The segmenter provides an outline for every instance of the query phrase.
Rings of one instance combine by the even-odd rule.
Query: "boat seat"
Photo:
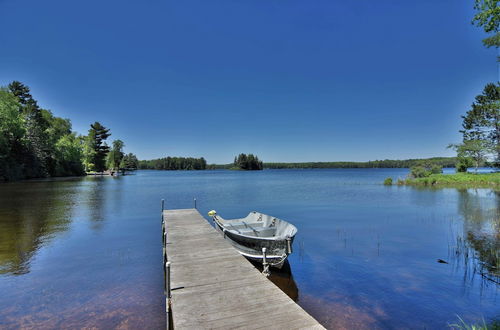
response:
[[[240,222],[228,222],[230,221],[226,222],[229,228],[241,229],[248,229],[252,228],[257,229],[264,227],[262,223],[251,223],[251,224]]]
[[[254,230],[247,228],[249,229],[239,229],[240,234],[248,236],[263,237],[271,237],[275,236],[276,229],[272,228],[264,228],[260,227],[262,228],[255,228]]]

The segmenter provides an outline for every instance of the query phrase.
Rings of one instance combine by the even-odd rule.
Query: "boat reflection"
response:
[[[281,269],[271,268],[271,274],[269,277],[269,279],[294,301],[297,302],[299,297],[299,291],[293,276],[290,263],[287,259]],[[262,272],[263,268],[261,263],[255,262],[251,262],[258,270]]]

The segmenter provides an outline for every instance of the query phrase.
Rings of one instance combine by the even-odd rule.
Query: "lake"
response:
[[[0,184],[0,328],[63,328],[84,327],[111,328],[163,328],[165,323],[161,245],[160,201],[163,197],[167,208],[191,208],[196,197],[199,211],[208,219],[207,212],[213,208],[224,218],[242,217],[255,210],[293,222],[299,229],[285,274],[273,273],[273,281],[327,328],[443,328],[458,322],[458,316],[468,322],[500,322],[500,278],[492,263],[498,259],[500,244],[500,194],[489,189],[437,189],[381,185],[385,177],[404,178],[408,169],[317,169],[313,170],[215,171],[137,171],[134,175],[119,177],[94,177],[39,180]]]

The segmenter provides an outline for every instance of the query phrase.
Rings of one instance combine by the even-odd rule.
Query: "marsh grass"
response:
[[[434,185],[443,186],[460,186],[483,187],[500,187],[500,173],[456,173],[454,174],[433,174],[427,177],[421,178],[407,178],[403,183],[407,185],[426,186]]]
[[[457,237],[455,244],[449,246],[449,257],[459,263],[463,263],[465,271],[465,278],[473,279],[476,274],[481,276],[483,280],[499,285],[500,283],[500,254],[497,241],[492,242],[483,237],[476,237],[470,232],[467,237],[468,238]]]
[[[457,316],[459,320],[459,323],[451,324],[449,326],[450,328],[460,330],[486,330],[493,329],[488,327],[483,318],[482,324],[468,324],[459,316]]]

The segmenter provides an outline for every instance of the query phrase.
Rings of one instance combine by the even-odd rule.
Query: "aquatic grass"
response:
[[[483,318],[482,323],[483,324],[467,324],[461,317],[457,315],[458,320],[461,322],[453,324],[449,324],[449,327],[453,329],[462,330],[487,330],[492,329],[487,326]]]
[[[453,324],[449,324],[449,327],[453,329],[462,330],[500,330],[500,319],[497,319],[490,321],[487,325],[483,317],[482,322],[482,324],[467,324],[461,317],[457,315],[458,320],[461,322]]]
[[[469,274],[471,281],[475,275],[480,275],[482,279],[490,283],[500,284],[500,254],[497,241],[486,238],[488,237],[477,236],[469,232],[466,238],[457,235],[454,245],[449,247],[448,257],[455,261],[455,263],[462,263],[465,270],[466,278]]]
[[[384,185],[392,185],[393,183],[393,179],[390,177],[386,178],[384,181]]]
[[[461,186],[484,187],[500,187],[500,173],[456,173],[454,174],[433,174],[427,177],[421,178],[408,178],[404,180],[402,184],[420,186],[430,186],[428,185],[437,186]]]

